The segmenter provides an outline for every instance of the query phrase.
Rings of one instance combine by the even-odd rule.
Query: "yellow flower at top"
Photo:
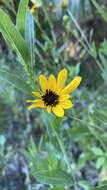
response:
[[[32,14],[35,14],[42,5],[42,4],[41,0],[30,0],[32,3],[33,4],[30,10]]]
[[[37,12],[38,8],[36,5],[32,5],[31,9],[30,10],[32,14],[35,14]]]
[[[68,4],[69,4],[69,0],[63,0],[62,4],[62,8],[67,8]]]
[[[51,74],[46,80],[46,78],[42,73],[39,77],[40,90],[38,91],[33,92],[33,95],[38,98],[34,100],[27,100],[28,103],[32,103],[29,107],[28,105],[28,109],[37,108],[46,108],[49,113],[53,112],[56,116],[61,117],[65,116],[64,115],[64,110],[67,109],[72,108],[73,106],[73,104],[71,100],[70,95],[79,85],[81,81],[81,77],[80,76],[76,76],[67,86],[65,86],[65,82],[67,78],[67,71],[66,69],[62,69],[59,73],[57,78],[57,80],[53,74]]]

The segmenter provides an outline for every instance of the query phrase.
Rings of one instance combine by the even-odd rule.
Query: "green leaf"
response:
[[[61,187],[66,186],[73,185],[73,181],[70,175],[65,172],[60,170],[56,170],[50,171],[44,170],[46,171],[40,171],[35,173],[35,176],[38,181],[43,184],[51,185],[60,186],[58,187],[63,186]]]
[[[54,145],[50,143],[46,143],[46,151],[48,154],[48,160],[47,158],[48,162],[48,165],[51,170],[55,170],[57,168],[58,160],[57,161],[58,157],[58,154],[54,146],[52,146]]]
[[[100,51],[106,55],[107,55],[107,40],[103,39],[105,40],[101,43],[100,47]]]
[[[22,35],[24,38],[25,36],[25,31],[26,21],[27,15],[28,5],[28,1],[30,0],[20,0],[18,11],[16,21],[16,26],[19,31]]]
[[[106,158],[104,157],[99,157],[96,162],[96,166],[98,170],[99,169],[106,163]]]
[[[90,190],[91,186],[90,183],[85,180],[82,180],[78,182],[79,186],[86,190]]]
[[[96,58],[97,56],[97,52],[95,42],[93,41],[92,43],[91,50],[93,57]]]
[[[93,4],[97,10],[99,12],[106,22],[107,22],[107,14],[105,10],[100,6],[102,5],[100,5],[95,1],[97,0],[91,0]]]
[[[34,142],[33,138],[31,136],[30,140],[30,144],[28,148],[31,155],[38,153],[37,152],[37,148],[35,143]]]
[[[54,129],[55,128],[58,132],[60,130],[61,122],[62,122],[62,118],[60,118],[56,117],[53,122]]]
[[[25,39],[27,44],[30,49],[31,58],[32,62],[32,65],[36,64],[35,63],[34,47],[34,22],[33,17],[29,10],[28,9],[26,22],[25,35]]]
[[[19,56],[21,60],[24,64],[27,69],[29,69],[29,65],[31,64],[31,59],[30,52],[24,40],[21,35],[17,30],[9,17],[1,8],[0,11],[0,30],[2,33],[4,37],[5,38],[6,38],[13,48],[14,49],[15,49]]]
[[[16,76],[16,75],[11,73],[11,72],[1,69],[0,70],[0,78],[5,81],[11,84],[17,88],[25,93],[29,94],[30,96],[32,92],[32,88],[23,80],[18,76]]]
[[[107,60],[106,56],[102,53],[99,53],[99,56],[101,60],[101,62],[105,70],[106,72],[107,70]]]
[[[94,187],[96,188],[90,189],[93,190],[107,190],[107,185],[103,185],[105,186]]]
[[[94,147],[92,149],[93,153],[97,156],[103,156],[104,154],[104,153],[100,148]]]
[[[5,144],[6,140],[5,136],[4,135],[0,135],[0,146],[3,146]]]
[[[76,140],[80,140],[82,137],[90,135],[89,134],[89,130],[86,126],[82,125],[76,127],[75,126],[69,129],[68,130],[70,134],[72,139]]]

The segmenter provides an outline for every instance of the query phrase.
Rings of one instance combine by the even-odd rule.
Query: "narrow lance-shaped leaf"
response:
[[[26,44],[24,39],[23,39],[21,35],[17,30],[9,17],[1,8],[0,11],[0,30],[5,38],[7,39],[5,40],[8,40],[11,45],[17,52],[21,61],[23,61],[24,65],[27,67],[27,71],[29,68],[30,63],[31,65],[31,58],[29,49]]]
[[[17,88],[25,93],[29,94],[30,96],[31,94],[33,89],[29,86],[31,85],[29,85],[23,80],[18,76],[14,74],[13,74],[10,72],[6,70],[2,69],[0,69],[0,79],[2,79],[7,82],[11,84]]]
[[[25,35],[25,39],[27,44],[30,49],[31,58],[32,62],[32,67],[35,62],[34,49],[34,22],[33,17],[29,10],[28,9],[27,15],[26,24]]]
[[[70,175],[64,171],[58,170],[49,171],[45,170],[47,171],[39,171],[34,173],[34,174],[36,178],[40,183],[49,185],[53,185],[61,187],[62,185],[62,187],[65,186],[72,186],[73,184],[73,179],[71,177],[71,175]]]
[[[19,31],[22,35],[24,38],[25,36],[25,31],[26,21],[27,15],[28,5],[28,1],[30,0],[20,0],[18,11],[16,19],[16,26]]]
[[[107,22],[107,14],[105,10],[98,4],[96,0],[91,0],[93,4],[97,10],[99,12],[106,22]]]

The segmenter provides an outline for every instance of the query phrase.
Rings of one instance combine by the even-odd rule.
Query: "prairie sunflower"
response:
[[[35,14],[42,5],[42,4],[41,0],[31,0],[29,1],[33,4],[32,5],[30,9],[31,13],[34,14]]]
[[[39,99],[33,100],[27,100],[28,103],[32,103],[28,108],[28,109],[37,108],[46,108],[49,113],[53,112],[53,113],[59,117],[63,117],[64,115],[64,109],[68,109],[73,107],[73,104],[71,100],[70,99],[70,93],[72,93],[79,85],[81,81],[81,77],[80,76],[76,76],[66,87],[65,85],[64,87],[67,76],[67,71],[66,69],[63,69],[59,72],[57,80],[53,74],[51,74],[46,80],[46,78],[42,73],[39,77],[40,91],[37,91],[33,92],[33,95],[37,97]]]

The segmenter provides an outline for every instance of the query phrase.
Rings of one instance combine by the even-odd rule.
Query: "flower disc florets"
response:
[[[59,95],[58,95],[54,92],[50,90],[46,90],[46,92],[43,96],[42,94],[42,98],[43,100],[45,105],[48,106],[52,106],[52,107],[57,105],[58,103],[58,99]]]
[[[59,72],[57,80],[53,74],[51,74],[48,78],[48,80],[42,73],[39,77],[40,89],[41,90],[33,92],[33,95],[39,98],[38,99],[32,100],[30,100],[26,101],[32,103],[29,107],[29,109],[36,108],[45,108],[50,113],[52,112],[59,117],[63,117],[64,115],[64,110],[67,109],[72,108],[73,106],[73,104],[70,98],[70,93],[72,93],[79,85],[81,81],[81,77],[78,76],[73,79],[67,86],[65,86],[65,82],[67,77],[67,70],[65,69],[63,69]]]

